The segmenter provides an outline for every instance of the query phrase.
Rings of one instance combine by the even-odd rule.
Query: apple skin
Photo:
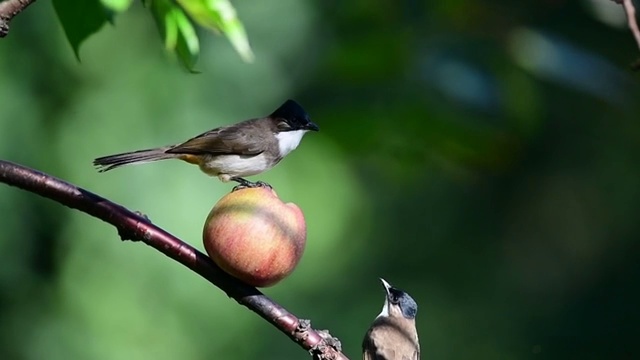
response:
[[[226,272],[248,284],[257,287],[266,287],[274,285],[292,273],[303,255],[306,243],[306,224],[303,213],[295,203],[283,203],[273,189],[265,187],[239,189],[225,195],[211,210],[206,220],[203,232],[204,247],[213,261]]]

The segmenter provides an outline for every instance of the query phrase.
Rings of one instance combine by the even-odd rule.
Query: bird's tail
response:
[[[98,168],[99,172],[104,172],[124,165],[133,164],[139,164],[168,159],[177,158],[181,155],[166,153],[166,151],[172,147],[163,147],[161,148],[149,149],[130,152],[106,156],[98,158],[93,161],[94,166]]]

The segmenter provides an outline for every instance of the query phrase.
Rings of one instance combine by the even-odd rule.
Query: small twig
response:
[[[637,44],[640,50],[640,30],[638,26],[636,18],[635,9],[632,0],[623,0],[623,5],[625,12],[627,16],[628,25],[630,29],[633,34]]]
[[[0,2],[0,38],[7,36],[9,29],[9,23],[13,18],[36,0],[8,0]]]
[[[141,241],[187,267],[224,291],[228,295],[272,324],[313,355],[316,360],[349,360],[341,351],[331,337],[312,328],[309,321],[299,319],[255,288],[247,285],[225,273],[211,261],[209,257],[162,229],[154,225],[145,217],[130,211],[123,207],[90,192],[48,175],[7,161],[0,160],[0,181],[40,195],[72,208],[79,210],[104,221],[116,227],[123,240]]]
[[[632,0],[611,0],[623,6],[627,19],[628,26],[635,39],[637,45],[640,50],[640,30],[637,23],[636,14],[635,8]],[[632,66],[633,69],[636,70],[640,67],[640,58]]]

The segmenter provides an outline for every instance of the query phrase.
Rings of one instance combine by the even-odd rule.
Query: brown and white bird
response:
[[[377,317],[367,332],[362,343],[363,353],[363,360],[420,360],[420,349],[415,320],[417,312],[417,304],[411,296],[405,292],[393,287],[384,279],[380,279],[384,287],[386,294],[384,305],[381,312]]]
[[[318,126],[312,122],[305,110],[296,101],[288,100],[268,116],[247,120],[231,125],[221,127],[208,131],[179,144],[106,156],[95,159],[94,163],[102,172],[130,164],[139,164],[168,159],[177,159],[198,165],[203,172],[209,175],[218,177],[222,182],[234,181],[250,188],[259,184],[248,181],[244,177],[259,174],[272,168],[298,146],[304,134],[310,131],[319,131]]]

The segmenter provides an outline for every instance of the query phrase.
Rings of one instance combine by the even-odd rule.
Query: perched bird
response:
[[[223,182],[234,181],[245,187],[252,187],[265,184],[261,182],[253,183],[243,177],[259,174],[272,168],[298,146],[304,134],[309,131],[319,131],[318,126],[312,122],[305,110],[295,101],[289,99],[269,116],[248,120],[232,125],[220,127],[203,133],[180,144],[101,157],[93,161],[101,173],[124,165],[144,163],[168,159],[179,159],[199,166],[202,171],[211,176],[216,176]]]
[[[386,295],[382,310],[366,333],[362,344],[363,352],[363,360],[418,360],[420,356],[420,349],[415,320],[417,309],[417,304],[410,295],[392,286],[384,279],[380,279],[385,289]]]

